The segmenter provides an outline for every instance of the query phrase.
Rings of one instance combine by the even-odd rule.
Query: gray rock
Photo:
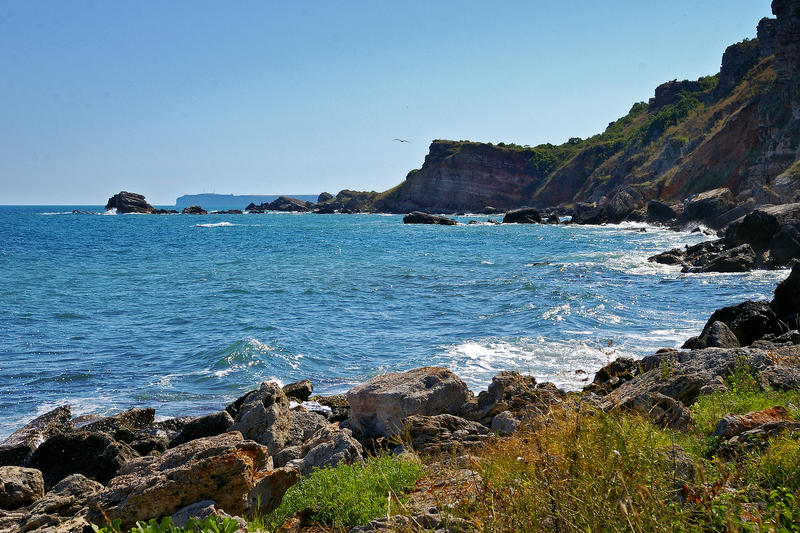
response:
[[[492,432],[502,435],[508,435],[514,433],[518,428],[521,422],[508,411],[505,411],[493,417],[490,428]]]
[[[736,337],[741,346],[747,346],[766,335],[773,335],[778,336],[789,331],[788,327],[779,319],[771,308],[769,302],[763,301],[759,302],[747,301],[736,305],[722,308],[713,313],[704,327],[701,337],[710,330],[715,321],[719,321],[725,324]]]
[[[468,405],[473,410],[466,413],[466,417],[475,420],[482,420],[508,410],[515,412],[524,410],[530,414],[534,411],[538,411],[543,414],[548,411],[551,405],[558,403],[565,397],[565,393],[549,383],[538,384],[533,376],[522,375],[515,371],[502,371],[493,377],[492,381],[487,390],[478,395],[476,406]]]
[[[0,465],[24,466],[41,443],[54,435],[71,432],[72,430],[71,412],[69,404],[57,408],[36,418],[20,429],[13,433],[0,443]]]
[[[239,431],[246,439],[250,439],[267,446],[269,453],[274,455],[284,447],[289,439],[292,416],[289,407],[289,402],[279,385],[273,382],[263,382],[258,390],[250,393],[243,398],[230,431]]]
[[[404,372],[398,372],[381,375],[351,389],[347,394],[347,400],[351,408],[350,425],[365,438],[395,435],[401,431],[407,418],[412,415],[462,414],[474,398],[465,383],[449,370],[439,367],[424,367]]]
[[[134,408],[112,416],[106,417],[87,422],[75,421],[73,429],[88,432],[103,432],[123,442],[131,442],[153,422],[155,417],[155,410],[151,408],[142,409]]]
[[[722,443],[717,450],[716,454],[727,459],[756,451],[762,451],[768,447],[771,439],[787,431],[796,431],[800,430],[800,422],[786,421],[779,421],[765,424],[743,432]]]
[[[412,415],[406,419],[403,433],[410,441],[409,443],[415,451],[427,453],[448,452],[455,450],[472,448],[481,444],[492,436],[491,431],[484,425],[455,416],[446,414],[432,416]]]
[[[758,411],[754,411],[743,415],[727,414],[718,422],[712,435],[726,439],[733,437],[767,423],[790,420],[787,409],[782,406],[776,406],[771,408]]]
[[[363,461],[363,450],[361,444],[353,438],[352,433],[349,429],[339,429],[329,426],[317,432],[315,436],[297,448],[300,458],[289,461],[286,465],[297,469],[301,475],[306,476],[310,474],[314,468],[333,467],[341,463],[347,464]]]
[[[7,530],[12,531],[48,533],[72,533],[88,530],[89,524],[87,517],[90,500],[103,488],[101,484],[90,480],[79,474],[74,474],[62,480],[40,499],[25,509],[16,522],[15,526]]]
[[[40,499],[44,496],[44,483],[41,472],[35,469],[13,466],[0,466],[0,509],[7,509],[9,510],[28,505]]]
[[[246,533],[248,530],[247,522],[242,518],[237,516],[231,516],[223,510],[217,509],[215,500],[203,500],[187,506],[174,513],[171,517],[173,526],[178,527],[185,527],[190,519],[201,520],[214,516],[220,519],[233,519],[238,523],[239,527],[238,531]]]
[[[318,432],[330,424],[326,418],[320,414],[303,410],[292,410],[292,419],[288,438],[286,442],[287,445],[301,445],[311,438]]]
[[[720,321],[714,321],[708,328],[703,331],[699,337],[694,337],[686,342],[682,347],[686,349],[700,349],[713,347],[726,348],[732,348],[741,347],[738,339],[726,324]]]
[[[348,533],[394,533],[418,531],[431,531],[435,533],[470,533],[479,531],[474,525],[467,521],[459,518],[445,517],[436,512],[429,511],[413,515],[398,515],[374,520],[364,525],[352,528]]]
[[[694,423],[689,410],[679,401],[660,393],[658,392],[626,397],[618,404],[613,406],[613,408],[637,413],[650,419],[653,424],[661,427],[679,430],[685,430]]]
[[[779,318],[786,318],[796,316],[800,311],[800,262],[796,262],[793,266],[789,275],[786,279],[779,283],[774,292],[774,296],[770,306]]]

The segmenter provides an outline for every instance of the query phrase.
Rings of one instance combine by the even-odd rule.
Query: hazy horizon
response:
[[[656,85],[672,79],[693,79],[718,72],[725,47],[755,35],[759,18],[771,16],[769,0],[740,0],[697,3],[682,0],[665,6],[626,1],[605,5],[588,2],[516,2],[495,6],[464,2],[408,3],[401,6],[354,2],[338,5],[273,5],[244,1],[232,7],[208,2],[109,4],[90,2],[6,2],[0,9],[0,63],[6,76],[0,86],[0,114],[5,126],[0,134],[0,205],[100,205],[120,189],[141,193],[154,205],[172,205],[179,195],[208,193],[254,195],[335,193],[344,188],[381,191],[399,184],[410,170],[420,167],[433,138],[535,145],[597,134],[636,103],[651,98]]]

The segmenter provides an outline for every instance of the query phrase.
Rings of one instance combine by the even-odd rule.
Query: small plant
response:
[[[734,366],[725,378],[725,383],[729,391],[733,392],[734,394],[754,392],[759,390],[760,388],[754,372],[746,357],[740,356],[735,363]]]
[[[171,517],[163,517],[160,521],[154,518],[147,522],[141,521],[137,521],[136,526],[130,529],[128,533],[234,533],[239,529],[239,525],[236,520],[229,518],[220,518],[213,516],[202,519],[189,519],[185,527],[178,527],[173,525]],[[121,519],[115,519],[102,528],[92,524],[93,533],[122,533],[121,524]]]

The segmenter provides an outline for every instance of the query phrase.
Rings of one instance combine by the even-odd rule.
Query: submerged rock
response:
[[[445,225],[457,225],[458,223],[456,220],[440,216],[433,215],[417,211],[413,211],[403,218],[403,224],[422,224]]]

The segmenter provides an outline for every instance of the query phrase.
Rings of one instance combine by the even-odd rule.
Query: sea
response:
[[[484,214],[457,218],[464,226],[403,225],[402,216],[369,214],[121,215],[96,206],[0,206],[0,439],[57,405],[70,404],[74,414],[109,414],[133,407],[155,407],[158,418],[212,413],[267,379],[284,384],[308,378],[320,394],[341,393],[375,375],[429,365],[443,365],[458,374],[477,394],[499,370],[516,370],[574,391],[585,385],[599,368],[620,356],[641,358],[663,347],[676,347],[699,332],[713,310],[748,299],[768,299],[786,271],[733,274],[682,274],[678,267],[649,263],[647,256],[711,238],[699,233],[680,232],[639,224],[597,226],[547,225],[492,225]]]

